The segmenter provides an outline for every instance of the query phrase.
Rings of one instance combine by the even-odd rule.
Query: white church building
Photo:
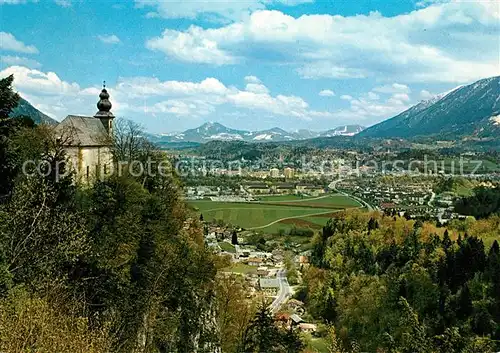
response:
[[[99,97],[100,99],[97,104],[98,112],[92,117],[84,116],[68,115],[56,128],[58,138],[65,150],[73,169],[76,173],[76,182],[89,183],[103,175],[109,174],[113,167],[111,150],[112,144],[113,122],[114,116],[111,110],[112,105],[109,99],[109,95],[104,85]]]

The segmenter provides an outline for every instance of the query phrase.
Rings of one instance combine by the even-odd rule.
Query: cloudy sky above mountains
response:
[[[305,128],[323,130],[346,124],[370,125],[395,115],[423,99],[479,79],[500,74],[500,1],[364,0],[349,1],[345,0],[177,0],[93,1],[73,0],[0,0],[0,78],[13,72],[17,90],[40,110],[59,120],[70,114],[93,115],[102,80],[106,80],[116,115],[137,121],[153,132],[177,131],[197,126],[206,121],[218,121],[230,127],[246,129],[263,129],[278,126],[287,129]]]

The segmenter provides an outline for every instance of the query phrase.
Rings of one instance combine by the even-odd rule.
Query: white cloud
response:
[[[384,119],[390,118],[400,113],[409,108],[412,104],[409,94],[410,88],[405,85],[400,84],[386,85],[382,90],[384,94],[389,93],[384,99],[374,92],[376,88],[380,90],[381,87],[377,87],[368,92],[355,97],[348,95],[343,95],[339,98],[349,102],[349,108],[331,112],[329,117],[345,123],[354,122],[366,125],[370,125]]]
[[[196,26],[192,26],[185,32],[181,32],[168,29],[163,32],[161,37],[149,39],[146,43],[146,47],[151,50],[161,51],[168,56],[178,60],[196,63],[204,63],[218,65],[231,64],[236,62],[237,58],[225,51],[219,48],[217,41],[202,36],[201,33],[204,33],[204,30]]]
[[[216,95],[223,95],[228,93],[230,89],[225,86],[222,82],[214,78],[207,78],[198,83],[194,82],[178,81],[165,81],[163,82],[156,78],[140,77],[134,77],[132,78],[121,78],[116,86],[118,90],[125,92],[134,97],[155,96],[178,96],[201,95],[213,94]]]
[[[248,83],[245,88],[245,90],[250,92],[257,93],[262,93],[266,94],[270,92],[269,91],[267,87],[261,84],[249,83]]]
[[[405,93],[396,93],[390,98],[396,99],[403,102],[408,102],[410,101],[410,97]]]
[[[350,108],[331,113],[331,117],[346,122],[357,122],[361,124],[370,125],[383,119],[386,119],[394,116],[409,108],[410,104],[392,96],[384,101],[377,101],[370,99],[367,93],[368,98],[362,97],[355,98],[350,96]]]
[[[326,97],[331,97],[335,96],[335,94],[332,90],[326,89],[325,90],[321,90],[319,93],[319,96]]]
[[[119,37],[113,34],[109,35],[99,35],[97,36],[100,41],[106,44],[117,44],[121,42],[119,38]]]
[[[97,96],[96,94],[88,95],[91,93],[96,93],[88,90],[82,90],[78,84],[64,81],[60,79],[56,73],[52,72],[43,72],[38,70],[20,66],[10,66],[0,72],[0,77],[4,77],[12,74],[14,75],[14,87],[20,94],[37,108],[48,115],[57,119],[61,119],[68,114],[93,114]]]
[[[361,78],[365,78],[367,75],[363,69],[343,67],[337,66],[333,63],[325,61],[321,61],[319,62],[307,63],[302,67],[298,68],[297,71],[301,77],[308,79],[324,78],[345,79]]]
[[[114,112],[116,116],[135,117],[140,113],[151,116],[168,116],[199,117],[214,113],[220,105],[232,106],[235,112],[258,111],[276,116],[294,117],[307,120],[313,117],[327,117],[331,116],[329,112],[312,110],[303,98],[291,95],[271,95],[266,87],[261,83],[247,83],[244,90],[227,86],[216,78],[207,78],[199,82],[179,81],[161,81],[157,78],[145,77],[119,78],[117,85],[108,85]],[[44,72],[19,66],[12,66],[0,72],[0,78],[14,73],[14,87],[38,109],[60,120],[69,114],[81,114],[86,115],[93,114],[100,90],[98,87],[87,87],[83,88],[77,83],[63,81],[55,72]]]
[[[148,18],[161,18],[160,14],[156,12],[149,12],[147,13],[146,13],[145,17]]]
[[[178,0],[135,0],[136,6],[141,8],[146,7],[148,8],[153,7],[157,11],[148,13],[149,17],[182,18],[194,19],[200,17],[217,22],[222,22],[237,21],[249,16],[253,11],[265,9],[268,5],[279,5],[294,6],[303,3],[309,3],[315,0],[231,0],[219,1],[207,0],[203,1],[197,0],[183,0],[182,2]]]
[[[184,116],[193,115],[193,111],[197,108],[196,104],[190,103],[178,100],[167,100],[156,103],[151,106],[144,106],[141,112],[147,113],[151,113],[155,114],[163,113],[176,115],[180,116]]]
[[[248,83],[261,83],[260,79],[255,76],[245,76],[244,80]]]
[[[71,0],[55,0],[55,3],[60,6],[63,7],[68,8],[66,7],[71,7],[72,5],[72,4]]]
[[[423,100],[427,100],[433,98],[431,97],[435,97],[433,96],[435,95],[430,92],[426,90],[421,90],[420,94],[420,98]]]
[[[80,91],[80,86],[76,83],[69,83],[60,79],[55,72],[49,72],[45,73],[41,71],[20,66],[11,66],[1,72],[0,77],[4,77],[11,74],[14,74],[15,80],[15,87],[22,91],[44,95],[54,95],[58,94],[67,95],[77,95]]]
[[[177,115],[188,115],[194,117],[213,113],[219,105],[232,105],[237,109],[248,109],[252,111],[260,111],[280,116],[287,116],[308,119],[314,116],[327,116],[329,112],[319,112],[309,109],[309,105],[301,97],[280,95],[274,96],[270,95],[268,89],[261,83],[247,83],[244,91],[234,87],[228,87],[215,78],[208,78],[199,82],[167,81],[163,82],[155,78],[141,78],[122,78],[116,87],[116,91],[128,96],[130,100],[149,100],[153,97],[158,97],[163,100],[157,103],[145,105],[136,109],[146,113],[167,113]],[[255,81],[255,78],[247,78],[247,81]]]
[[[22,42],[18,40],[10,33],[4,32],[0,32],[0,49],[2,50],[18,52],[29,54],[34,54],[38,53],[38,49],[32,45],[27,45]]]
[[[29,58],[17,56],[4,55],[6,56],[0,56],[0,61],[5,64],[11,66],[26,66],[32,68],[40,68],[42,65],[37,61]]]
[[[418,7],[426,7],[430,5],[442,3],[446,3],[452,1],[450,0],[420,0],[422,1],[418,1],[415,5]]]
[[[373,91],[381,93],[395,94],[396,93],[409,93],[411,92],[410,88],[406,85],[397,83],[392,83],[394,84],[375,87]]]
[[[0,5],[6,4],[11,5],[23,4],[29,2],[28,0],[0,0]],[[37,2],[37,0],[32,0],[32,2]]]
[[[0,5],[5,5],[3,4],[12,5],[16,5],[30,3],[36,3],[40,1],[38,0],[0,0]],[[70,7],[72,4],[72,0],[54,0],[54,3],[62,7]]]
[[[148,41],[148,48],[162,51],[169,56],[187,62],[204,63],[220,65],[235,64],[260,57],[251,54],[267,53],[267,61],[278,60],[295,67],[300,76],[307,79],[326,78],[344,79],[353,78],[383,77],[387,80],[411,82],[467,82],[484,77],[500,74],[498,55],[497,35],[500,30],[500,12],[494,1],[488,2],[456,2],[437,4],[408,13],[390,17],[385,17],[376,11],[367,15],[344,16],[336,15],[305,15],[295,18],[279,11],[257,10],[237,22],[216,28],[205,29],[198,27],[191,27],[183,31],[167,30],[161,36]]]
[[[318,112],[308,110],[309,105],[301,97],[279,95],[275,97],[266,94],[243,91],[238,91],[227,96],[228,101],[238,107],[246,108],[252,111],[258,110],[267,112],[278,115],[294,117],[310,120],[311,116],[315,116]],[[321,113],[328,114],[325,111]]]

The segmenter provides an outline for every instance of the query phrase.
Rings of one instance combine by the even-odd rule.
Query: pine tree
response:
[[[12,85],[15,77],[11,75],[5,78],[0,79],[0,120],[8,119],[13,109],[17,107],[20,98],[18,94],[13,91]]]
[[[491,295],[495,300],[494,309],[493,313],[496,321],[500,323],[500,249],[499,244],[497,240],[495,240],[490,249],[488,255],[487,262],[487,266],[485,271],[487,277],[491,283]],[[500,335],[500,332],[497,334]]]
[[[445,251],[447,251],[451,248],[452,244],[452,242],[449,235],[448,229],[446,229],[443,236],[442,244]]]
[[[300,337],[298,329],[292,325],[287,331],[282,334],[282,339],[281,339],[284,351],[284,352],[289,353],[298,353],[302,352],[305,346]]]
[[[467,319],[472,313],[473,309],[470,291],[468,286],[466,283],[461,289],[459,292],[457,300],[457,305],[456,314],[459,319]]]
[[[372,230],[376,229],[375,225],[376,221],[373,217],[371,217],[368,223],[368,234],[370,234]]]
[[[400,305],[402,309],[401,326],[404,330],[401,339],[400,351],[406,353],[427,353],[431,351],[429,346],[430,340],[426,333],[426,326],[420,323],[418,315],[415,311],[404,298],[400,298]]]
[[[27,119],[13,119],[9,117],[13,109],[17,107],[20,98],[18,94],[13,91],[12,84],[15,76],[11,75],[0,80],[0,177],[0,197],[11,194],[14,181],[19,171],[19,163],[16,157],[16,146],[13,146],[12,139],[23,126],[27,126]],[[31,120],[31,126],[34,124]]]
[[[238,243],[238,239],[236,230],[233,230],[232,235],[231,242],[233,245],[237,245]]]
[[[275,324],[268,307],[263,302],[254,318],[248,327],[244,335],[243,346],[243,352],[248,353],[279,352],[280,346],[276,343],[280,341],[280,334],[279,330]]]
[[[323,311],[321,316],[326,322],[330,324],[334,324],[336,319],[337,319],[337,301],[336,301],[333,289],[329,288],[327,290],[326,297],[327,297],[325,302]]]

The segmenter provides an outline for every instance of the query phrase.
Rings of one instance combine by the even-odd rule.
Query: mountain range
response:
[[[57,124],[57,121],[48,116],[37,109],[33,106],[27,101],[21,97],[16,108],[11,111],[10,117],[27,116],[31,118],[37,125],[43,123],[52,125]]]
[[[203,143],[211,141],[281,142],[319,138],[326,138],[338,136],[354,136],[361,138],[414,138],[423,137],[445,139],[488,139],[494,142],[500,137],[500,76],[480,80],[472,84],[458,87],[450,91],[421,102],[396,116],[368,128],[358,125],[348,125],[321,132],[306,130],[286,131],[278,127],[266,130],[252,131],[233,129],[216,122],[209,122],[193,129],[189,129],[179,133],[159,134],[147,134],[150,139],[161,144],[178,144]],[[27,100],[21,98],[18,107],[11,112],[12,117],[24,115],[29,116],[37,123],[57,124],[57,122],[31,105]]]
[[[152,135],[151,138],[156,142],[168,143],[187,142],[196,142],[200,143],[217,140],[226,141],[268,142],[277,142],[284,141],[301,140],[319,137],[346,136],[352,136],[362,131],[365,127],[358,125],[349,125],[337,127],[333,129],[322,132],[317,132],[305,129],[293,131],[286,131],[277,127],[265,130],[254,131],[240,130],[229,128],[217,122],[208,122],[194,129],[189,129],[179,133]]]
[[[429,100],[423,101],[394,117],[366,129],[358,135],[360,137],[399,138],[405,138],[425,136],[438,136],[443,139],[468,137],[475,138],[499,138],[500,134],[500,76],[480,80],[472,84],[458,87],[451,91],[435,97]]]

